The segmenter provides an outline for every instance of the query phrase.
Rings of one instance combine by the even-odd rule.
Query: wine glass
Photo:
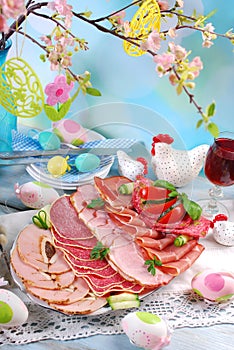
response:
[[[213,143],[210,147],[207,153],[205,162],[204,169],[205,174],[208,179],[214,186],[209,191],[210,199],[205,201],[205,205],[203,207],[203,215],[208,217],[212,217],[217,214],[220,213],[230,216],[229,215],[228,209],[218,200],[223,197],[222,186],[230,186],[234,184],[234,132],[221,132],[217,138],[215,138]],[[202,206],[202,200],[201,203]]]

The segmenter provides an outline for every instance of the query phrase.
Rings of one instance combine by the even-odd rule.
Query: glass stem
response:
[[[210,212],[214,214],[218,212],[217,199],[219,199],[223,197],[223,193],[222,188],[219,187],[219,186],[215,186],[209,190],[209,192],[210,200],[208,204],[208,208],[210,209]]]

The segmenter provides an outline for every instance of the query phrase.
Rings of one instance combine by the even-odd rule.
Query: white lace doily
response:
[[[26,304],[29,310],[29,315],[28,322],[19,327],[10,329],[0,330],[0,346],[7,344],[21,344],[48,339],[67,340],[75,339],[100,334],[112,335],[122,333],[121,320],[130,310],[122,310],[110,312],[97,316],[68,316],[49,309],[44,308],[31,302]],[[221,323],[233,323],[234,315],[234,301],[223,303],[213,303],[204,301],[189,291],[179,292],[158,292],[156,291],[141,302],[140,310],[152,312],[166,319],[171,330],[176,328],[187,327],[208,326]]]

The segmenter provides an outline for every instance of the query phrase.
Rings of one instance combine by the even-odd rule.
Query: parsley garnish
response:
[[[146,260],[145,263],[145,265],[149,265],[147,269],[149,273],[150,272],[154,277],[156,273],[156,268],[154,267],[158,266],[162,266],[162,262],[161,261],[156,259],[156,257],[153,258],[155,259],[150,260]]]
[[[107,248],[100,242],[98,242],[94,248],[92,250],[90,254],[90,258],[94,260],[103,260],[105,258],[109,251],[109,248]]]

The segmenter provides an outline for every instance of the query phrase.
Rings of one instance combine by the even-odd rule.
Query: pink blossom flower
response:
[[[160,49],[161,43],[161,39],[159,33],[155,31],[152,31],[149,35],[146,42],[141,45],[141,48],[146,51],[149,50],[154,51],[152,52],[156,52]]]
[[[55,0],[53,1],[48,3],[48,8],[54,11],[57,11],[60,15],[65,16],[65,26],[70,28],[71,24],[72,17],[73,15],[72,10],[72,6],[67,4],[67,0]]]
[[[39,38],[48,46],[52,45],[52,41],[50,36],[45,35]]]
[[[3,0],[1,1],[2,13],[5,18],[15,18],[22,14],[26,13],[25,2],[24,0]]]
[[[8,31],[9,27],[7,24],[6,18],[1,14],[0,15],[0,32],[2,32],[6,33]]]
[[[194,78],[198,76],[200,72],[200,70],[204,69],[203,68],[203,64],[199,56],[197,56],[189,63],[189,67],[193,67],[198,69],[196,70],[195,70],[192,72],[194,76]]]
[[[158,5],[159,5],[161,11],[165,11],[168,10],[169,6],[168,2],[166,1],[158,1]]]
[[[74,85],[74,82],[71,82],[69,85],[66,80],[66,76],[62,75],[58,75],[55,79],[53,83],[49,83],[45,88],[45,93],[48,95],[46,103],[52,106],[58,103],[65,103],[69,98],[69,93],[72,89]]]
[[[162,53],[164,54],[154,56],[154,62],[158,63],[157,64],[156,68],[158,72],[159,76],[163,76],[162,75],[167,73],[170,69],[175,60],[175,55],[171,53]]]
[[[171,52],[172,53],[174,54],[177,60],[182,60],[186,57],[187,53],[187,52],[184,48],[179,45],[175,45],[175,43],[174,42],[170,42],[168,45]]]
[[[184,4],[184,1],[182,0],[177,0],[177,2],[179,6],[179,7],[183,8]]]
[[[121,11],[120,11],[114,14],[111,18],[115,19],[119,25],[123,25],[124,21],[123,20],[126,14],[127,13],[123,10]]]
[[[169,77],[169,82],[170,80],[171,85],[175,86],[178,82],[178,80],[175,74],[173,73],[171,73]]]
[[[202,46],[206,48],[210,48],[214,43],[210,40],[204,40]]]

